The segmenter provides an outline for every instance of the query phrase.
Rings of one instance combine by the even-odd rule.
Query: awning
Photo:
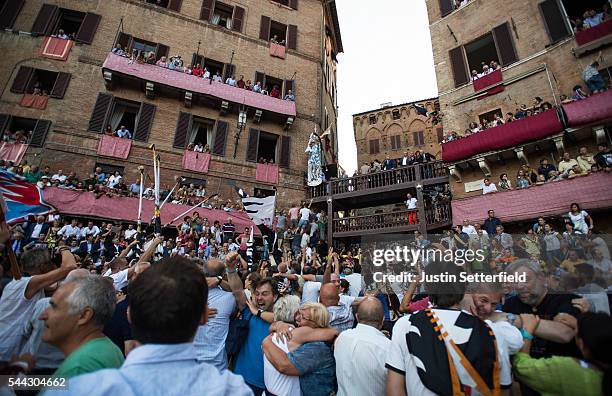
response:
[[[540,216],[550,216],[563,214],[569,212],[570,203],[577,202],[584,210],[608,208],[612,207],[612,190],[609,186],[612,182],[612,174],[602,172],[597,174],[554,182],[550,182],[543,185],[530,187],[526,189],[506,191],[461,199],[455,199],[451,200],[453,224],[461,224],[465,218],[477,222],[485,221],[489,209],[493,209],[496,216],[504,222],[511,222],[534,219]]]
[[[576,127],[612,120],[612,90],[608,90],[594,95],[593,95],[585,99],[564,104],[562,106],[566,119],[568,127]]]
[[[295,102],[276,98],[202,78],[154,65],[134,63],[128,64],[128,58],[109,53],[103,65],[103,69],[139,78],[143,80],[167,86],[174,87],[178,89],[215,97],[223,100],[285,115],[294,117],[296,113]]]
[[[80,192],[52,187],[43,190],[43,196],[45,201],[56,208],[62,214],[114,220],[137,222],[138,199],[127,197],[113,197],[101,196],[97,200],[92,192]],[[194,210],[201,216],[208,219],[211,225],[216,221],[224,224],[228,217],[232,218],[237,230],[241,230],[254,225],[245,212],[232,211],[227,213],[223,210],[199,208]],[[167,203],[161,210],[161,218],[162,224],[167,224],[174,218],[187,210],[190,206]],[[143,200],[142,221],[147,224],[153,216],[154,210],[154,202],[149,200]],[[261,234],[257,226],[253,229],[257,236]],[[173,224],[181,224],[181,219]],[[194,213],[190,211],[187,215]]]
[[[536,141],[563,131],[563,127],[557,115],[556,109],[551,109],[547,111],[534,116],[518,120],[455,140],[442,144],[442,159],[446,162],[452,162],[465,159],[480,153],[512,147],[532,141]]]

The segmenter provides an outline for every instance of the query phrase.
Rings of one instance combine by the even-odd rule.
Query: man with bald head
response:
[[[327,307],[330,317],[330,326],[337,329],[341,333],[344,331],[352,328],[354,323],[353,316],[352,307],[360,304],[364,299],[339,294],[338,286],[334,282],[322,284],[318,301]]]
[[[357,316],[358,323],[356,327],[342,332],[336,340],[334,354],[336,362],[336,374],[338,382],[338,396],[359,395],[381,395],[385,393],[386,375],[385,362],[386,354],[390,341],[381,331],[384,319],[384,311],[381,301],[374,297],[365,297],[358,307]]]
[[[236,308],[236,302],[232,293],[224,291],[219,285],[225,272],[225,263],[218,259],[212,258],[208,260],[206,267],[206,277],[216,279],[218,282],[216,286],[209,284],[208,305],[209,310],[215,309],[218,311],[214,317],[210,317],[207,323],[199,326],[193,341],[198,362],[205,362],[215,366],[220,371],[227,369],[228,362],[225,347],[226,340],[228,332],[230,319]]]

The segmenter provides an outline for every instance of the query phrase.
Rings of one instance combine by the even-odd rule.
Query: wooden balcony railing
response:
[[[343,233],[370,233],[384,231],[404,231],[412,229],[416,230],[423,219],[419,219],[418,210],[402,210],[368,215],[337,218],[333,219],[332,230],[334,234]],[[427,207],[425,210],[425,220],[428,225],[442,226],[440,225],[450,224],[451,218],[450,204],[440,204],[433,207]]]
[[[390,187],[401,184],[448,176],[448,170],[441,161],[401,167],[391,170],[377,172],[364,175],[358,175],[347,178],[335,179],[315,187],[308,187],[308,198],[317,198],[332,195],[369,190],[384,187]]]

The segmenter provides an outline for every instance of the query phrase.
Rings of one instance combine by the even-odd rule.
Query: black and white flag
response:
[[[251,197],[243,190],[239,187],[235,186],[237,192],[241,199],[246,212],[255,225],[264,225],[267,227],[271,228],[274,219],[275,201],[275,195],[262,198]]]

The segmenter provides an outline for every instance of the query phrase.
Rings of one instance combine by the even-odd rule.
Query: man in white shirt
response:
[[[380,331],[384,320],[384,311],[381,303],[377,298],[367,297],[360,304],[356,315],[358,322],[356,328],[343,331],[336,340],[335,344],[334,355],[336,362],[336,373],[338,384],[338,396],[381,395],[385,394],[386,371],[385,366],[386,352],[392,342]]]
[[[407,193],[406,198],[407,198],[405,202],[407,210],[413,210],[417,208],[417,199],[413,197],[412,196],[410,193]]]
[[[81,231],[77,224],[77,220],[76,219],[72,219],[71,224],[64,225],[58,232],[58,235],[62,236],[65,240],[71,237],[80,237],[81,233]]]
[[[94,225],[93,221],[89,221],[87,227],[84,227],[81,231],[81,236],[84,240],[88,235],[92,235],[94,237],[96,237],[100,232],[99,226]]]
[[[59,169],[58,172],[51,177],[51,180],[57,180],[61,182],[62,183],[66,180],[67,176],[63,174],[63,170]]]
[[[213,81],[218,82],[223,82],[223,80],[221,76],[220,77],[218,70],[213,77]]]
[[[497,189],[495,184],[490,181],[490,179],[486,178],[485,180],[484,178],[483,188],[482,186],[483,195],[485,194],[497,192]]]
[[[309,205],[308,207],[306,203],[304,203],[299,211],[300,216],[300,220],[298,224],[298,228],[301,228],[305,226],[309,223],[309,219],[311,214],[310,206]]]
[[[122,138],[131,139],[132,137],[131,133],[123,124],[118,131],[117,129],[116,136]]]
[[[475,228],[470,222],[468,219],[464,219],[462,228],[462,232],[463,232],[469,235],[476,234],[477,234],[477,232]]]
[[[125,239],[128,240],[132,238],[137,232],[137,231],[138,230],[134,229],[133,224],[128,224],[128,230],[127,228],[124,232]]]
[[[234,77],[232,76],[231,76],[227,78],[225,83],[231,86],[236,86],[236,81]]]
[[[120,171],[115,171],[114,175],[110,176],[108,180],[108,184],[107,184],[109,188],[115,188],[116,185],[121,181],[122,177],[119,172]]]

